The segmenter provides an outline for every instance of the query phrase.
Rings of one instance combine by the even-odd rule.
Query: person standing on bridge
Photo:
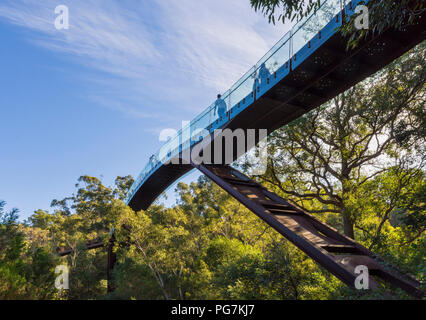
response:
[[[254,95],[256,98],[257,88],[260,85],[265,85],[267,84],[267,80],[271,75],[268,68],[266,67],[265,63],[262,63],[260,67],[258,72],[258,76],[255,75],[255,79],[253,89]]]
[[[152,169],[156,164],[157,162],[156,155],[152,155],[149,159],[149,164]]]
[[[220,118],[224,118],[226,115],[227,110],[227,106],[224,100],[222,99],[220,94],[218,94],[217,99],[215,103],[214,111],[214,115],[216,115],[217,112],[219,117]]]
[[[259,70],[259,74],[260,84],[263,85],[267,84],[267,80],[271,75],[268,68],[267,69],[265,63],[262,63],[262,64]]]

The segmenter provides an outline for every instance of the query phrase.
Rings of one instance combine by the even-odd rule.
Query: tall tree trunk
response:
[[[344,234],[348,237],[352,239],[354,239],[354,226],[351,218],[348,212],[343,211],[343,222]]]
[[[342,200],[340,208],[342,213],[343,221],[343,227],[345,236],[350,237],[348,238],[354,239],[354,226],[350,210],[349,211],[346,205],[346,200],[347,202],[349,198],[349,196],[352,192],[352,188],[351,190],[350,185],[349,171],[346,170],[347,166],[347,162],[345,160],[342,165],[343,177],[341,181],[342,185],[342,193],[341,198]]]

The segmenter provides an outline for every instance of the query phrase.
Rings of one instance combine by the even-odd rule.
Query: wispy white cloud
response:
[[[203,82],[207,85],[223,91],[227,89],[253,65],[284,33],[285,27],[281,26],[277,27],[269,26],[265,32],[258,31],[266,26],[265,18],[254,12],[247,1],[204,1],[182,0],[180,1],[161,1],[162,10],[165,11],[163,24],[168,26],[171,31],[168,35],[168,42],[177,54],[177,64],[182,68],[194,74],[198,80]]]
[[[30,40],[47,48],[72,55],[81,62],[103,71],[127,78],[140,78],[146,67],[155,63],[161,59],[161,54],[153,44],[151,38],[152,34],[148,33],[136,12],[132,11],[120,5],[119,1],[102,1],[94,0],[74,1],[68,5],[70,10],[70,29],[59,31],[55,29],[54,24],[55,17],[54,10],[58,4],[58,0],[33,1],[23,0],[13,0],[0,4],[0,17],[7,18],[11,23],[39,32]]]
[[[225,91],[279,39],[288,28],[281,26],[268,25],[266,20],[251,9],[247,0],[211,0],[207,1],[187,0],[155,0],[151,1],[119,0],[43,0],[3,0],[0,6],[0,19],[31,31],[29,40],[35,44],[63,54],[67,58],[102,73],[91,77],[89,99],[137,118],[155,117],[166,124],[170,118],[182,111],[193,114],[207,106],[198,105],[200,101],[210,101],[214,99],[200,98],[201,93]],[[70,8],[70,29],[59,31],[54,28],[54,8],[61,3]],[[158,105],[168,105],[163,111]]]

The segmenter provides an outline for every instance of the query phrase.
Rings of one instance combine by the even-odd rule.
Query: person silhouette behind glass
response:
[[[219,117],[219,118],[223,118],[226,116],[227,106],[224,100],[222,99],[220,94],[218,94],[217,99],[215,103],[214,111],[214,115],[216,115],[217,112]]]
[[[155,166],[157,161],[156,162],[156,157],[157,156],[153,155],[149,158],[149,164],[151,168]]]
[[[259,74],[260,84],[265,85],[263,84],[267,84],[267,80],[271,75],[268,68],[267,69],[265,63],[262,63],[262,64],[259,70]]]
[[[258,76],[255,79],[253,90],[256,94],[257,91],[256,90],[258,85],[265,85],[267,84],[267,80],[271,75],[268,68],[267,69],[265,63],[262,63],[260,67],[258,72]]]

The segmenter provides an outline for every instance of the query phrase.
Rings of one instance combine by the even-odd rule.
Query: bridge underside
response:
[[[388,30],[379,36],[374,36],[363,40],[357,49],[348,51],[346,47],[347,40],[338,32],[336,33],[299,65],[295,68],[292,67],[297,63],[297,55],[293,56],[289,65],[290,73],[262,96],[256,99],[251,106],[245,109],[228,123],[225,127],[233,130],[238,129],[268,129],[268,134],[272,132],[313,109],[323,104],[384,67],[425,39],[426,17],[422,17],[418,24],[410,27],[403,31]],[[159,195],[178,179],[193,169],[190,165],[176,164],[163,165],[152,174],[143,184],[128,203],[135,211],[146,210]],[[234,160],[241,154],[235,154]]]

